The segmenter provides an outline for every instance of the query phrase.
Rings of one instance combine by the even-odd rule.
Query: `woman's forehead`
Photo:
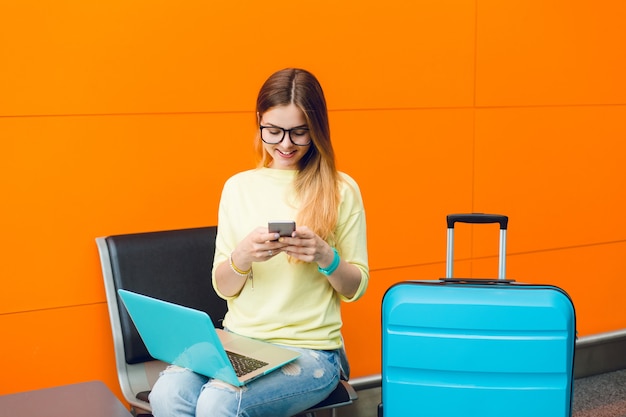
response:
[[[290,127],[305,125],[307,122],[304,113],[293,103],[291,104],[272,107],[263,113],[261,118],[264,123],[270,123],[274,125],[286,128],[292,128]]]

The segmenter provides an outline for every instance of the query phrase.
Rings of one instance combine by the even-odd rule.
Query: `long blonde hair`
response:
[[[300,205],[296,220],[297,224],[306,225],[324,239],[331,242],[334,238],[333,232],[337,223],[339,200],[339,190],[340,176],[336,168],[334,152],[331,141],[326,103],[322,88],[315,76],[306,70],[293,68],[288,68],[279,71],[270,76],[262,86],[258,95],[256,108],[258,121],[264,113],[273,107],[294,104],[304,113],[313,143],[307,153],[299,162],[298,171],[294,183],[294,189]],[[263,146],[258,131],[255,143],[257,153],[260,158],[259,166],[268,167],[272,159]]]

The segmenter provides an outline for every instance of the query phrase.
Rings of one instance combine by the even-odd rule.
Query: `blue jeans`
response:
[[[326,351],[291,348],[302,354],[297,360],[240,388],[215,379],[211,379],[176,366],[171,366],[161,373],[150,394],[150,402],[154,417],[258,417],[262,416],[283,417],[292,416],[309,408],[326,398],[338,384],[340,373],[340,351]]]

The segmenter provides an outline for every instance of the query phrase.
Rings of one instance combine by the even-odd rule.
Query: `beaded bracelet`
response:
[[[234,263],[232,257],[232,253],[231,253],[229,258],[230,262],[230,266],[233,272],[238,275],[242,277],[248,277],[250,276],[252,272],[252,268],[246,271],[244,271],[238,268]]]
[[[318,266],[318,271],[323,274],[327,276],[328,276],[335,272],[336,270],[339,266],[340,262],[340,258],[338,253],[336,249],[332,247],[333,253],[334,251],[334,256],[333,260],[329,266],[325,268],[320,268],[322,267]]]

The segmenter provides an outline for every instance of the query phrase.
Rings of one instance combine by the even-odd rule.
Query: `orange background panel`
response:
[[[626,71],[626,33],[623,29],[623,23],[626,19],[626,3],[620,0],[602,0],[595,2],[580,0],[514,0],[510,1],[490,0],[481,0],[477,2],[476,89],[476,104],[480,106],[612,104],[623,104],[626,100],[626,78],[622,76]]]
[[[472,143],[474,116],[471,110],[450,109],[446,110],[416,110],[341,112],[333,112],[331,121],[339,168],[353,176],[359,183],[365,204],[368,223],[368,241],[371,269],[377,269],[411,265],[442,260],[445,255],[445,215],[451,207],[463,211],[470,210],[472,159]]]
[[[475,207],[478,211],[493,210],[509,214],[512,218],[511,229],[517,231],[519,238],[511,242],[511,252],[564,247],[595,243],[616,241],[624,238],[626,227],[626,200],[623,195],[626,190],[626,123],[626,106],[607,107],[570,107],[491,109],[477,110],[476,132]]]
[[[0,328],[4,334],[0,345],[0,354],[3,358],[3,376],[0,380],[0,395],[15,392],[44,388],[60,384],[67,384],[101,379],[115,394],[121,395],[116,375],[112,340],[106,303],[80,305],[63,308],[0,315]]]
[[[1,45],[0,88],[10,100],[0,100],[0,115],[83,114],[220,111],[248,111],[260,86],[269,73],[286,66],[300,66],[312,69],[324,83],[334,108],[371,108],[470,105],[473,97],[473,67],[474,1],[457,1],[376,3],[317,1],[315,7],[297,6],[286,0],[273,1],[271,6],[257,2],[169,2],[112,0],[102,4],[72,0],[49,3],[27,0],[22,2],[6,2],[1,7],[0,39],[11,40]]]

